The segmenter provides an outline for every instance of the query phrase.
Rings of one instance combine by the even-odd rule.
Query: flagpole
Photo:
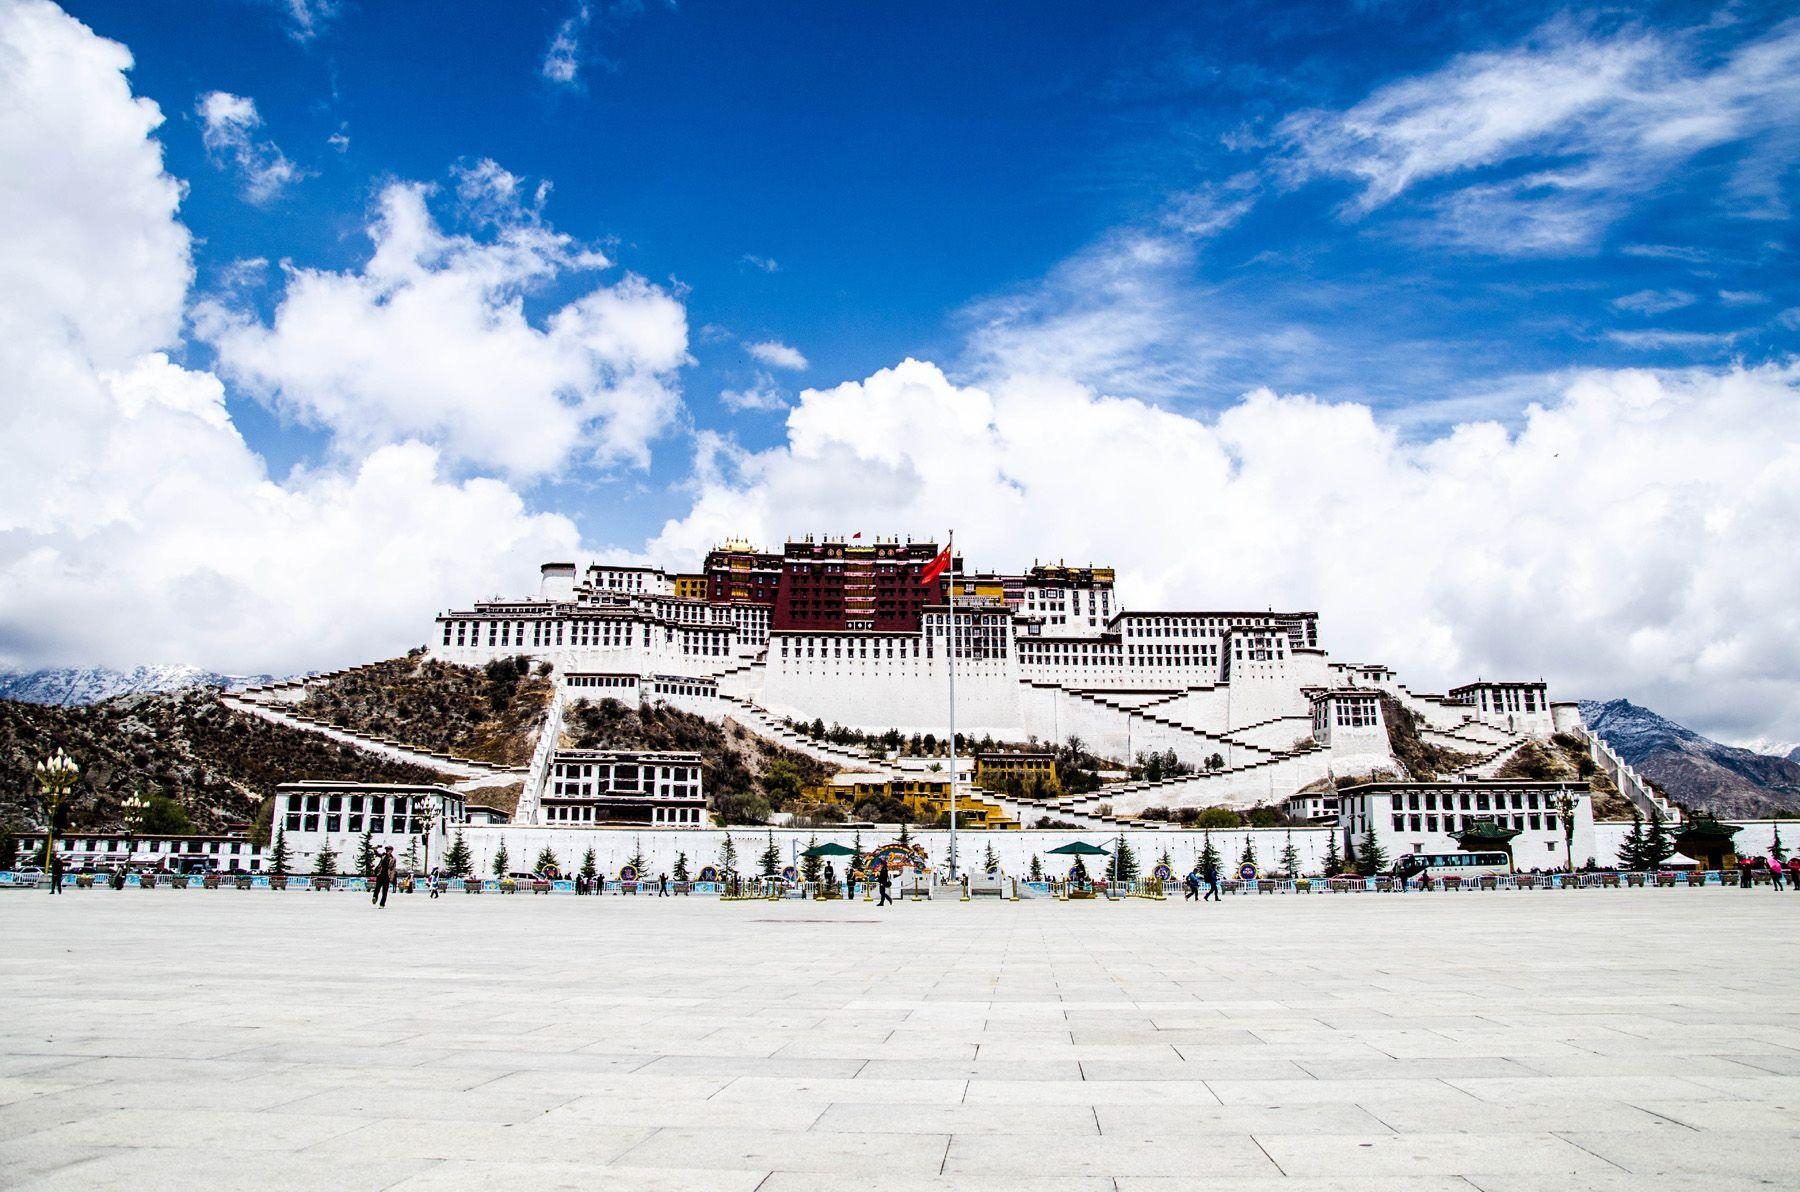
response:
[[[950,577],[948,588],[949,630],[948,659],[949,693],[949,807],[950,821],[949,854],[950,877],[953,882],[958,880],[957,825],[957,804],[956,797],[957,763],[955,706],[956,604],[955,600],[954,531],[950,530],[947,548],[950,557],[946,569]]]

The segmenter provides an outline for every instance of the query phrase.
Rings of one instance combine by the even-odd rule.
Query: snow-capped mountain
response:
[[[1724,816],[1756,817],[1791,813],[1800,808],[1800,757],[1783,758],[1723,744],[1622,699],[1603,702],[1582,700],[1579,711],[1587,728],[1604,739],[1643,776],[1657,784],[1676,802]]]
[[[227,676],[182,664],[137,667],[128,671],[99,667],[45,669],[28,672],[0,672],[0,698],[49,705],[84,705],[121,695],[148,692],[166,692],[197,686],[210,686],[231,689],[271,680],[271,676]]]

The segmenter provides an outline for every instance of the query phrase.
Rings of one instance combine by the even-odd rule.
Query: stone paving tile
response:
[[[1161,1192],[1274,1188],[1295,1192],[1650,1188],[1690,1183],[1715,1192],[1800,1183],[1800,1028],[1789,992],[1758,974],[1796,969],[1795,900],[1652,892],[1413,898],[1240,899],[1200,912],[1179,905],[935,904],[892,908],[608,899],[402,899],[384,916],[342,897],[155,891],[138,896],[0,897],[0,1187],[574,1188],[1042,1192]],[[172,955],[191,959],[176,981],[90,982],[93,973],[153,972]]]

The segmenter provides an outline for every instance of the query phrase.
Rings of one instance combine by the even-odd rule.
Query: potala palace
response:
[[[919,576],[939,552],[937,543],[892,539],[869,541],[805,538],[773,554],[739,541],[712,550],[697,574],[613,565],[544,564],[538,591],[522,598],[487,600],[437,616],[431,651],[447,661],[473,665],[521,654],[552,664],[560,701],[589,698],[661,701],[793,743],[785,721],[834,723],[869,733],[946,732],[951,638],[954,633],[958,731],[1017,743],[1079,740],[1098,755],[1124,760],[1169,750],[1197,772],[1163,781],[1114,784],[1094,794],[1056,799],[1056,814],[1067,818],[1105,806],[1110,818],[1159,807],[1276,803],[1325,776],[1397,773],[1379,699],[1385,693],[1417,716],[1423,739],[1476,757],[1466,776],[1486,777],[1523,741],[1578,724],[1573,705],[1552,705],[1542,681],[1474,681],[1441,694],[1414,693],[1381,664],[1334,661],[1322,643],[1316,612],[1128,610],[1120,605],[1109,567],[1038,565],[1019,575],[968,571],[954,558],[943,577],[922,585]],[[861,754],[826,758],[876,780],[905,763],[876,764]],[[1020,819],[1042,815],[1042,806],[1007,806]],[[527,789],[522,817],[545,793]]]

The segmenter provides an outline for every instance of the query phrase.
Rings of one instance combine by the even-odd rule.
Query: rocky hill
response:
[[[447,778],[436,771],[382,759],[315,734],[270,723],[225,707],[215,687],[190,687],[176,692],[122,696],[79,707],[54,707],[16,701],[0,701],[0,821],[17,826],[37,825],[41,812],[32,766],[55,747],[64,748],[82,767],[81,779],[65,809],[65,823],[76,828],[117,829],[121,801],[133,791],[156,800],[162,831],[217,831],[228,823],[254,821],[262,802],[282,782],[315,777],[397,782],[443,782]]]
[[[586,748],[691,751],[702,755],[703,785],[709,806],[728,823],[764,823],[771,812],[794,809],[804,788],[826,781],[836,770],[809,757],[756,736],[740,726],[716,724],[700,716],[661,704],[632,707],[616,699],[594,702],[582,701],[571,705],[565,719],[564,747]]]
[[[1602,702],[1582,701],[1580,711],[1587,728],[1607,741],[1627,762],[1678,804],[1727,817],[1767,817],[1800,812],[1800,762],[1724,745],[1623,699]]]
[[[524,657],[497,660],[479,668],[442,662],[416,651],[406,656],[361,666],[313,684],[298,710],[328,723],[364,734],[398,741],[417,748],[513,766],[529,763],[554,685]]]
[[[103,667],[77,667],[46,669],[24,672],[0,672],[0,699],[62,706],[85,705],[127,694],[176,691],[191,687],[236,688],[271,680],[271,676],[229,676],[186,665],[140,666],[126,672]]]

